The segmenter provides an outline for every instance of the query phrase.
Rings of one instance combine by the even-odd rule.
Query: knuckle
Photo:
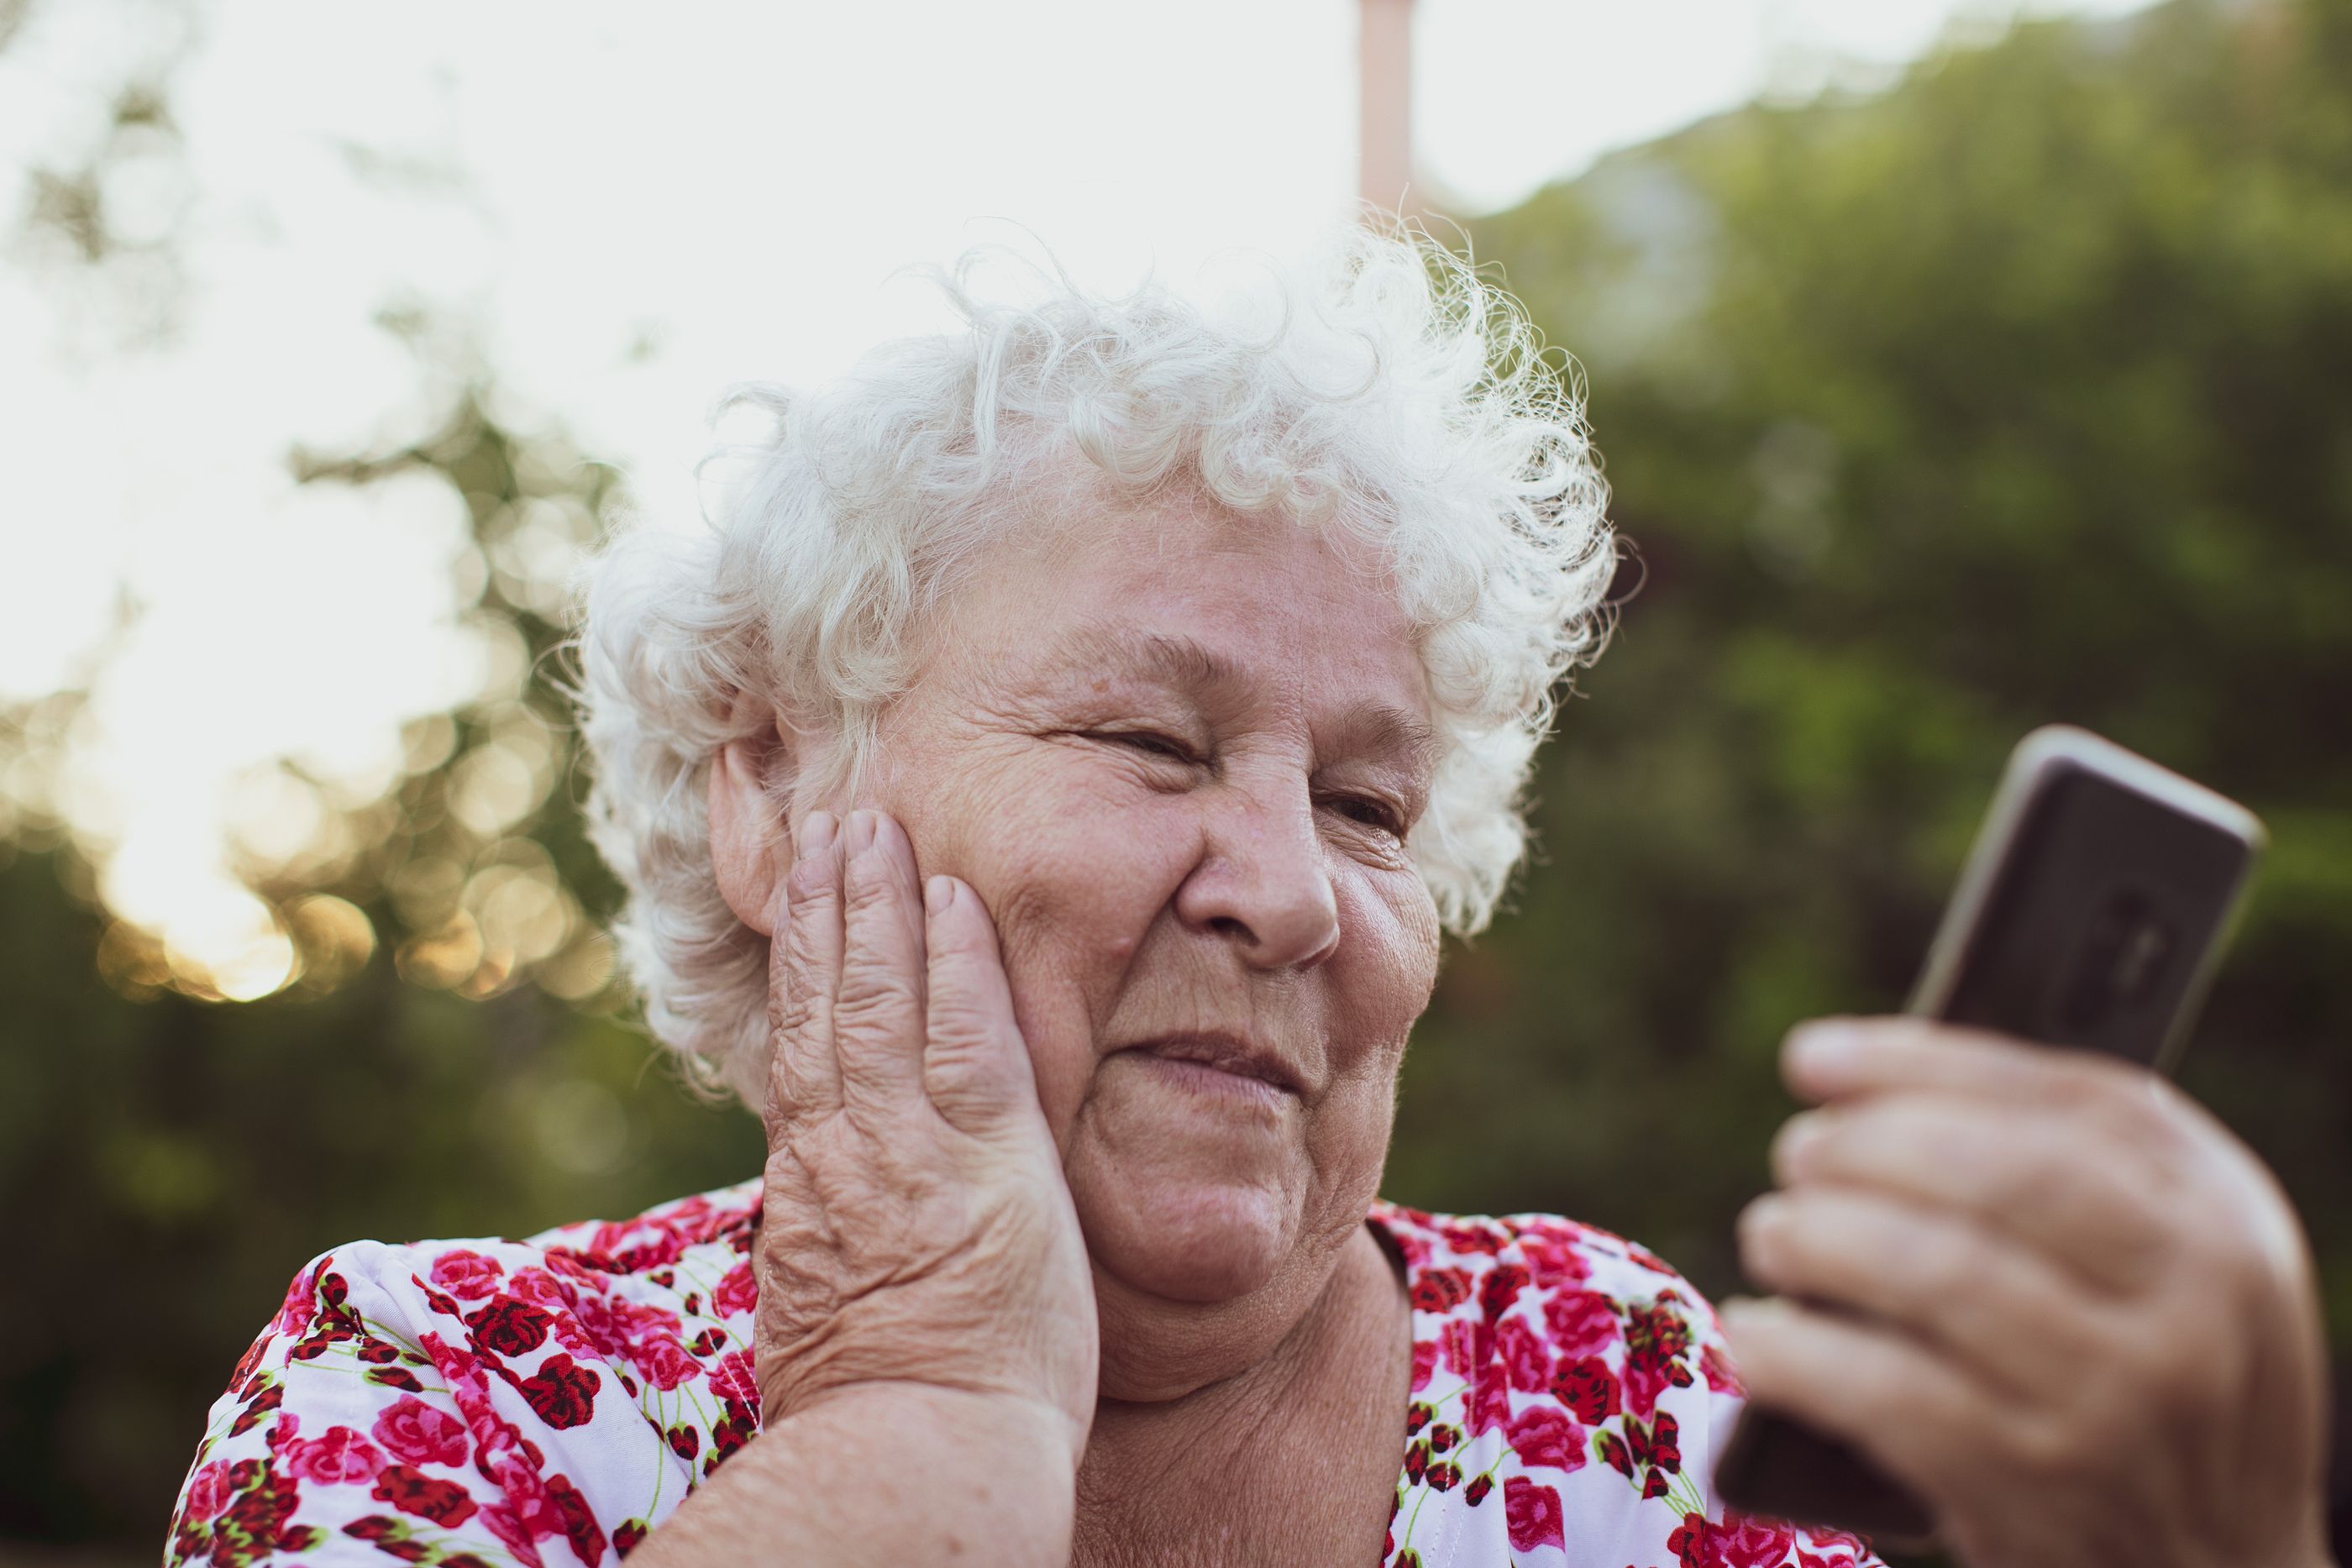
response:
[[[2040,1477],[2063,1478],[2076,1470],[2082,1463],[2083,1439],[2075,1421],[2065,1410],[2029,1409],[2018,1412],[1997,1427],[2017,1469]]]
[[[924,998],[921,988],[911,978],[887,967],[859,967],[845,975],[832,1009],[836,1030],[857,1030],[879,1024],[896,1026],[922,1014]]]
[[[787,873],[786,880],[793,915],[796,918],[802,915],[804,906],[810,909],[830,903],[835,895],[838,884],[834,862],[828,854],[803,855],[794,861]]]

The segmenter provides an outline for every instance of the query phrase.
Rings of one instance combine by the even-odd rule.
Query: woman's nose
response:
[[[1211,813],[1201,861],[1177,892],[1176,911],[1188,925],[1227,936],[1252,965],[1268,969],[1313,967],[1329,957],[1338,946],[1339,932],[1338,904],[1327,849],[1317,833],[1312,802],[1303,789],[1272,799],[1234,793]]]

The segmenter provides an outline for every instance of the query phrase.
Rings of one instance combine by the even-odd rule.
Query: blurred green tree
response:
[[[2024,26],[1995,47],[1941,54],[1867,99],[1743,109],[1618,157],[1472,229],[1553,340],[1580,357],[1631,555],[1620,635],[1569,709],[1538,784],[1541,860],[1512,917],[1454,958],[1408,1062],[1390,1191],[1438,1207],[1554,1207],[1643,1239],[1717,1292],[1738,1286],[1729,1220],[1763,1182],[1767,1139],[1790,1109],[1772,1066],[1781,1033],[1806,1015],[1899,1008],[2009,745],[2037,723],[2080,722],[2251,802],[2274,834],[2250,915],[2184,1063],[2183,1080],[2279,1169],[2315,1237],[2339,1346],[2352,1331],[2352,994],[2342,975],[2352,936],[2352,7],[2182,0],[2128,19]]]

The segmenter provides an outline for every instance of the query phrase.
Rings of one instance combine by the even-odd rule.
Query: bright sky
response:
[[[64,805],[118,914],[266,978],[283,938],[224,868],[225,834],[257,810],[237,779],[288,754],[361,799],[393,777],[401,719],[446,707],[479,687],[484,656],[449,586],[467,549],[458,497],[434,481],[360,497],[296,491],[284,474],[290,446],[342,450],[425,428],[437,390],[372,318],[386,304],[419,300],[467,323],[526,414],[561,422],[589,452],[620,463],[648,512],[690,516],[706,409],[730,380],[823,381],[874,341],[940,319],[921,285],[892,274],[1026,225],[1087,282],[1115,287],[1151,266],[1176,278],[1234,246],[1294,253],[1349,210],[1354,190],[1355,0],[1191,0],[1180,6],[1062,0],[646,5],[580,0],[561,7],[417,0],[391,13],[286,0],[193,0],[196,42],[169,88],[185,155],[127,160],[105,195],[127,230],[178,234],[188,285],[183,333],[163,349],[113,346],[104,302],[0,253],[0,423],[8,476],[0,533],[0,703],[82,682],[125,604],[139,611],[112,648],[73,747]],[[1766,92],[1882,78],[1954,23],[1951,0],[1420,0],[1414,120],[1424,175],[1465,214],[1506,204],[1598,156]],[[0,213],[25,210],[24,167],[93,146],[112,89],[174,34],[175,0],[79,0],[40,6],[0,57]],[[2028,10],[2121,13],[2140,0],[2041,0]],[[371,648],[368,665],[302,661],[309,644]],[[2019,8],[1970,5],[1967,26]]]

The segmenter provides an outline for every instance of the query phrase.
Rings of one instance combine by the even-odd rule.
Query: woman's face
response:
[[[923,870],[962,876],[994,913],[1016,1009],[1101,1286],[1165,1301],[1221,1304],[1253,1296],[1304,1308],[1374,1195],[1391,1125],[1394,1081],[1409,1027],[1429,1000],[1439,951],[1436,913],[1402,841],[1431,781],[1425,680],[1408,621],[1360,549],[1278,519],[1238,518],[1202,501],[1163,498],[1099,500],[1093,523],[992,552],[938,627],[924,676],[885,721],[869,800],[899,817]]]

